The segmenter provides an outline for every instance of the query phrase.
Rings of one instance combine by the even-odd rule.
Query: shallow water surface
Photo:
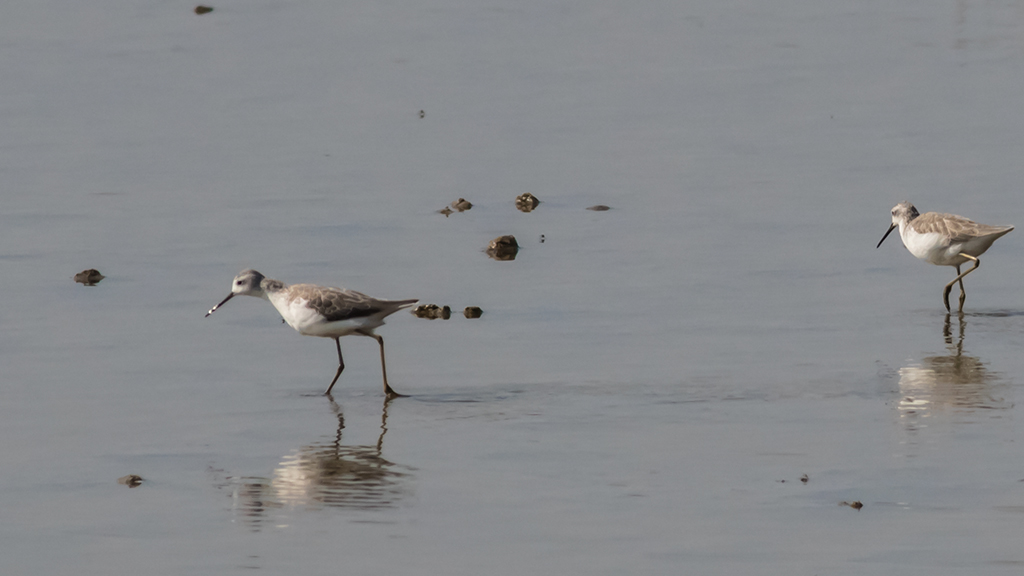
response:
[[[954,270],[921,264],[893,239],[875,249],[898,200],[995,224],[1024,224],[1018,199],[1024,15],[1011,4],[689,3],[530,2],[509,6],[443,0],[424,4],[257,3],[220,6],[203,16],[176,4],[17,5],[0,23],[3,202],[0,206],[0,254],[7,296],[0,310],[0,426],[6,463],[0,486],[0,550],[8,572],[58,574],[227,574],[257,569],[275,573],[440,574],[851,574],[1018,573],[1024,560],[1016,536],[1024,516],[1024,461],[1016,418],[1024,339],[1020,231],[1000,239],[968,278],[965,315],[946,315],[940,292]],[[394,314],[384,327],[390,383],[407,397],[384,403],[376,342],[344,337],[345,368],[331,398],[322,395],[338,365],[333,341],[295,334],[266,302],[237,297],[206,319],[239,270],[252,267],[283,282],[340,285],[380,297],[452,306],[449,321]],[[498,261],[484,253],[490,240],[508,233],[521,244],[514,260]],[[74,283],[73,275],[93,267],[106,277],[94,287]],[[516,209],[515,198],[528,191],[542,202],[528,214]],[[466,212],[436,213],[459,197],[473,202]],[[135,489],[116,482],[129,473],[146,479]],[[483,309],[481,318],[464,318],[466,305]]]

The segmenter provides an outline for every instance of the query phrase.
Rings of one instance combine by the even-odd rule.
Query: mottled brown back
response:
[[[917,233],[939,233],[949,238],[951,242],[965,242],[971,239],[997,234],[1001,235],[1013,230],[1014,226],[996,226],[981,224],[957,215],[932,212],[928,212],[912,220],[910,224]]]
[[[382,318],[417,302],[416,299],[395,301],[376,299],[355,291],[329,287],[324,287],[312,284],[296,284],[288,287],[291,301],[297,298],[307,299],[309,306],[323,314],[328,322],[340,321],[350,319],[378,315]]]

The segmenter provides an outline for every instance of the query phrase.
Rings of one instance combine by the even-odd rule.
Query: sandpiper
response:
[[[257,271],[250,269],[241,271],[234,279],[231,293],[221,302],[209,310],[207,317],[234,296],[245,295],[266,299],[276,308],[286,323],[301,334],[335,339],[339,360],[339,367],[325,394],[329,395],[344,368],[339,337],[355,334],[374,338],[379,343],[385,396],[389,399],[400,396],[389,386],[386,375],[383,338],[374,333],[374,329],[384,324],[384,317],[416,304],[418,299],[400,300],[380,300],[355,291],[310,284],[289,285],[277,280],[267,278]]]
[[[966,296],[962,279],[980,266],[979,258],[998,238],[1013,230],[1014,226],[996,226],[980,224],[960,216],[933,212],[922,214],[909,202],[901,202],[892,209],[892,224],[875,248],[880,246],[891,232],[898,227],[903,242],[909,252],[919,259],[936,265],[955,266],[958,276],[944,288],[943,300],[948,313],[950,309],[948,297],[954,284],[959,283],[960,289],[959,312],[962,312]],[[960,273],[960,265],[972,260],[975,265],[965,272]]]

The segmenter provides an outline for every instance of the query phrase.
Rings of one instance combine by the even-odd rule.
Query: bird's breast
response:
[[[287,324],[297,331],[303,334],[308,334],[310,328],[323,321],[323,317],[315,310],[307,306],[308,302],[302,298],[289,299],[285,294],[270,294],[269,299],[274,306],[278,311]]]

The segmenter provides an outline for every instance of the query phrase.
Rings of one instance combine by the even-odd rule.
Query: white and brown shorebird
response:
[[[954,284],[960,283],[959,311],[962,312],[966,297],[962,279],[980,266],[979,257],[1000,237],[1013,230],[1014,226],[996,226],[981,224],[957,215],[932,212],[920,214],[910,202],[901,202],[891,210],[892,224],[875,248],[880,246],[892,231],[898,227],[903,243],[912,255],[931,264],[956,267],[957,277],[944,288],[943,299],[946,309],[950,312],[949,295]],[[960,273],[960,265],[972,260],[975,265],[965,272]]]
[[[221,302],[209,310],[207,317],[237,294],[266,299],[276,308],[286,323],[301,334],[335,339],[339,360],[339,367],[325,394],[329,395],[345,367],[340,346],[340,337],[354,334],[373,338],[379,343],[385,396],[389,399],[400,396],[387,383],[383,338],[373,332],[384,323],[384,317],[416,304],[418,299],[398,300],[380,300],[355,291],[311,284],[299,284],[289,285],[277,280],[267,278],[255,270],[249,269],[241,272],[234,278],[231,293]]]

